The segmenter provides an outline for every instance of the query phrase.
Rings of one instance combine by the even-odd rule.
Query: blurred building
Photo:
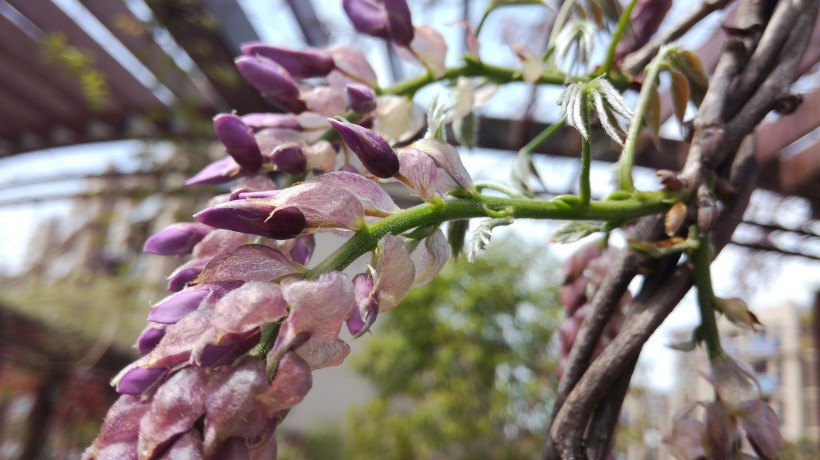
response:
[[[765,327],[761,332],[755,332],[739,328],[731,324],[722,316],[718,323],[724,348],[731,354],[751,365],[760,384],[764,397],[779,416],[781,433],[787,441],[794,442],[806,439],[820,443],[820,385],[817,366],[818,354],[814,335],[817,334],[810,309],[803,309],[792,303],[754,311]],[[671,396],[671,406],[674,410],[691,401],[713,399],[713,389],[703,376],[708,372],[708,364],[705,352],[701,350],[681,354],[677,364],[678,373],[681,377]],[[688,340],[689,331],[681,331],[678,338]]]

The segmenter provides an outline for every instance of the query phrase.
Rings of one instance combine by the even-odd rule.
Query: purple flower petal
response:
[[[195,175],[185,181],[185,185],[212,184],[221,184],[229,182],[237,178],[241,168],[232,157],[228,157],[215,161],[208,165]]]
[[[762,458],[779,458],[782,451],[785,447],[785,441],[779,430],[779,421],[777,415],[768,404],[760,400],[755,399],[741,403],[741,413],[738,417],[741,426],[745,432],[750,444],[758,455]]]
[[[334,69],[334,62],[332,56],[326,51],[314,49],[294,50],[255,42],[243,44],[241,47],[243,54],[251,56],[260,56],[271,60],[279,64],[295,78],[324,77]]]
[[[115,383],[117,392],[121,394],[136,395],[140,395],[164,375],[168,369],[153,367],[148,368],[135,366],[127,370],[122,375],[118,377]]]
[[[250,128],[237,116],[233,114],[220,114],[213,118],[214,129],[217,137],[224,146],[227,152],[240,166],[244,170],[249,173],[255,173],[262,167],[262,156],[256,141]]]
[[[211,227],[197,223],[176,223],[149,237],[146,241],[143,248],[143,252],[152,254],[165,255],[183,255],[191,253],[193,247],[203,239],[212,229]]]
[[[156,323],[165,324],[173,324],[177,322],[182,318],[197,308],[210,291],[206,289],[194,289],[190,290],[184,290],[167,297],[154,306],[148,316],[148,320]]]
[[[313,234],[305,234],[307,235],[302,235],[294,239],[294,244],[289,253],[291,259],[295,262],[301,265],[306,265],[315,247],[315,238]]]
[[[137,341],[137,348],[139,353],[144,355],[152,351],[164,336],[166,331],[161,327],[149,326],[141,333]]]
[[[341,136],[344,141],[357,156],[368,171],[378,177],[383,178],[389,178],[395,175],[399,170],[399,161],[397,156],[386,140],[374,132],[340,118],[341,119],[327,119]]]
[[[375,321],[378,314],[379,306],[379,292],[374,290],[374,281],[372,276],[367,273],[360,273],[353,278],[354,294],[356,305],[347,319],[347,326],[350,333],[355,337],[359,337],[369,329]]]
[[[230,364],[243,355],[259,343],[260,335],[260,331],[258,328],[244,334],[232,334],[223,339],[221,344],[205,343],[199,348],[195,350],[193,360],[196,365],[202,367],[212,367],[226,365]]]

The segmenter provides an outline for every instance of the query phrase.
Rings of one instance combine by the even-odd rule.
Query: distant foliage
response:
[[[379,396],[349,417],[353,458],[411,459],[416,458],[478,459],[483,458],[533,458],[538,452],[557,381],[558,352],[551,344],[560,322],[560,302],[557,295],[558,274],[553,260],[543,255],[546,250],[515,240],[501,240],[472,264],[461,258],[451,265],[426,287],[409,293],[398,309],[384,318],[376,332],[379,336],[354,363],[377,389]]]

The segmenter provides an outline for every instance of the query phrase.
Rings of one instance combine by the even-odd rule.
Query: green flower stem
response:
[[[559,121],[551,125],[546,128],[523,147],[519,151],[519,155],[529,155],[539,146],[566,125],[566,119],[564,118]]]
[[[580,196],[583,206],[588,206],[591,198],[591,187],[590,183],[591,165],[591,141],[582,137],[582,149],[580,177]],[[587,97],[584,96],[582,112],[582,122],[587,133],[591,133],[591,129],[589,119],[589,108],[586,103]]]
[[[600,71],[600,75],[605,75],[609,74],[613,66],[615,58],[617,47],[625,32],[631,22],[631,14],[638,0],[632,0],[622,14],[619,19],[616,30],[612,37],[607,54],[606,60],[601,67]]]
[[[641,130],[643,117],[648,107],[651,97],[651,92],[665,61],[669,50],[678,45],[665,45],[659,52],[649,65],[639,98],[638,104],[631,123],[629,129],[622,153],[618,163],[618,168],[619,186],[621,190],[630,191],[634,191],[632,172],[637,145],[638,136]]]
[[[701,318],[701,333],[706,345],[708,355],[711,361],[717,358],[723,354],[716,322],[714,295],[711,281],[710,266],[711,258],[709,241],[699,231],[698,226],[691,226],[690,231],[690,238],[693,242],[695,247],[690,254],[694,280],[697,290],[697,295]]]
[[[465,57],[465,63],[460,66],[448,68],[442,76],[438,78],[429,73],[405,80],[389,87],[376,89],[379,95],[412,95],[426,85],[439,81],[455,80],[459,77],[483,77],[498,84],[524,81],[520,69],[507,68],[488,64]],[[559,71],[550,71],[544,73],[539,80],[534,83],[538,84],[563,85],[567,78],[565,74]]]
[[[446,221],[479,217],[489,217],[502,211],[515,218],[613,221],[622,222],[633,218],[666,211],[673,202],[682,199],[678,194],[663,191],[655,192],[637,193],[623,200],[594,201],[583,207],[579,198],[574,196],[559,197],[550,201],[513,198],[503,198],[478,195],[468,198],[459,198],[437,203],[423,204],[400,212],[379,222],[360,229],[332,255],[305,274],[306,278],[313,279],[326,272],[342,270],[360,256],[376,248],[378,242],[388,234],[399,234],[421,226],[441,224]]]
[[[260,342],[248,353],[252,356],[255,356],[261,359],[265,359],[265,358],[272,348],[278,335],[280,327],[280,323],[269,323],[262,327]]]
[[[485,181],[479,181],[474,183],[476,190],[480,192],[480,191],[485,189],[494,190],[504,194],[510,197],[517,198],[526,198],[526,196],[518,191],[509,187],[497,183]]]

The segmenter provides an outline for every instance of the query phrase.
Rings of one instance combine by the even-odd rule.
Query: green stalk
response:
[[[698,226],[691,226],[690,231],[690,238],[695,244],[695,248],[690,254],[694,280],[697,290],[698,303],[701,317],[701,333],[706,345],[708,355],[711,361],[723,355],[715,314],[715,296],[712,287],[710,269],[711,258],[709,241],[699,231]]]
[[[378,88],[377,93],[381,95],[412,95],[426,85],[439,81],[455,80],[459,77],[483,77],[498,84],[523,81],[523,77],[519,69],[507,68],[488,64],[465,57],[465,63],[460,66],[447,68],[442,76],[437,78],[429,73],[405,80],[385,88]],[[543,74],[535,84],[563,85],[567,77],[564,73],[554,70]]]
[[[486,181],[478,181],[473,184],[478,192],[485,189],[494,190],[498,192],[502,193],[510,197],[517,198],[526,198],[526,196],[518,191],[509,187],[497,183]]]
[[[634,191],[632,172],[637,145],[638,136],[641,130],[643,117],[649,104],[652,90],[655,82],[670,50],[677,47],[677,45],[667,45],[662,48],[649,65],[640,95],[637,107],[625,141],[622,153],[618,163],[619,186],[621,190],[630,191]]]
[[[588,206],[590,201],[591,195],[590,175],[591,173],[591,145],[590,140],[582,137],[582,158],[580,174],[580,196],[583,206]],[[591,130],[589,118],[589,108],[587,102],[587,97],[584,93],[582,102],[583,106],[581,113],[583,126],[586,132],[591,134]]]
[[[682,198],[668,192],[662,191],[635,194],[625,200],[594,201],[583,207],[580,200],[573,196],[560,197],[549,201],[514,198],[505,198],[477,195],[470,198],[460,198],[438,203],[427,203],[400,212],[379,222],[360,229],[332,255],[305,274],[306,278],[313,279],[326,272],[342,270],[363,254],[376,248],[378,242],[388,234],[397,235],[417,227],[442,223],[446,221],[479,217],[492,217],[501,213],[517,218],[572,220],[623,221],[668,210],[670,204]]]
[[[638,0],[632,0],[622,14],[619,19],[616,30],[612,37],[607,54],[607,56],[600,70],[600,75],[605,75],[609,73],[613,67],[618,43],[619,43],[623,36],[631,21],[631,14]]]
[[[529,155],[539,146],[566,125],[566,118],[554,123],[546,128],[534,138],[519,150],[519,155]]]

